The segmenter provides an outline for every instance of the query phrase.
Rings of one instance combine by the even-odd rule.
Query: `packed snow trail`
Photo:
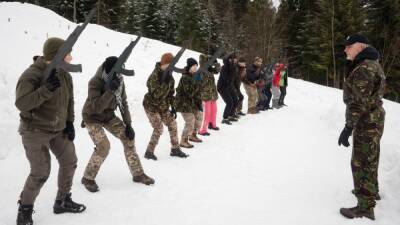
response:
[[[169,51],[176,53],[180,48],[157,41],[143,38],[133,52],[127,63],[127,68],[135,68],[135,77],[125,79],[136,138],[136,146],[146,173],[155,178],[156,184],[150,187],[132,182],[124,157],[121,142],[110,135],[111,151],[98,176],[97,181],[101,190],[94,194],[87,192],[80,183],[84,168],[93,150],[93,144],[86,130],[79,127],[82,107],[87,94],[87,83],[105,57],[119,54],[134,36],[111,31],[96,25],[89,25],[73,50],[74,63],[82,63],[84,72],[80,74],[73,74],[75,95],[76,133],[75,145],[79,161],[72,192],[74,200],[87,204],[87,211],[80,215],[53,215],[52,208],[57,186],[56,182],[58,166],[56,160],[52,156],[52,171],[35,204],[34,223],[41,225],[131,224],[154,225],[164,224],[183,225],[191,224],[212,225],[224,224],[239,225],[245,224],[260,225],[270,224],[279,225],[308,225],[369,224],[392,225],[400,224],[400,145],[398,141],[400,130],[400,105],[389,101],[383,103],[387,113],[381,148],[380,174],[379,178],[382,200],[378,202],[375,212],[377,218],[375,222],[365,219],[346,220],[338,212],[340,207],[354,206],[357,200],[350,192],[353,187],[350,166],[351,150],[337,146],[337,138],[344,124],[344,107],[341,91],[294,79],[289,80],[287,107],[254,115],[247,115],[231,126],[219,124],[221,131],[210,131],[211,137],[203,137],[204,143],[196,144],[194,149],[186,150],[191,156],[185,160],[169,157],[169,138],[166,128],[155,153],[160,159],[156,162],[146,160],[142,157],[151,135],[152,129],[142,107],[143,96],[146,91],[145,81],[162,53]],[[29,166],[17,131],[19,122],[18,112],[14,105],[15,84],[19,76],[32,61],[32,56],[41,53],[42,45],[47,36],[66,37],[75,25],[48,10],[28,4],[12,3],[0,3],[0,25],[6,32],[0,38],[1,59],[0,70],[0,101],[1,107],[0,138],[0,225],[14,224],[17,212],[17,199],[29,172]],[[187,51],[177,66],[183,66],[188,56],[198,57],[198,53]],[[182,132],[183,124],[182,117],[178,114],[178,130]],[[220,99],[218,105],[220,121],[224,104]],[[180,75],[176,74],[174,80],[178,83]]]

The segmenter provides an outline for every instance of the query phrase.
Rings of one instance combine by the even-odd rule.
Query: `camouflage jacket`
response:
[[[71,75],[63,70],[59,70],[56,75],[60,81],[60,87],[53,92],[50,91],[42,84],[43,80],[43,73],[47,66],[42,57],[40,57],[26,70],[25,70],[18,80],[16,88],[16,98],[15,105],[20,111],[20,130],[32,130],[37,129],[47,131],[55,132],[63,130],[66,126],[66,121],[74,122],[74,106],[73,83]]]
[[[194,113],[198,111],[201,104],[200,93],[200,81],[196,81],[194,78],[194,75],[189,74],[188,72],[184,72],[181,78],[178,86],[176,90],[177,92],[175,101],[176,103],[176,108],[177,112],[190,113]]]
[[[88,89],[88,96],[84,105],[82,112],[82,117],[85,123],[105,123],[111,120],[116,116],[114,112],[117,108],[117,101],[115,95],[107,87],[106,89],[105,83],[102,77],[103,69],[101,65],[95,74],[89,82]],[[124,123],[127,124],[131,123],[131,118],[129,108],[127,102],[127,97],[125,89],[125,86],[123,86],[122,91],[122,103],[124,110],[121,112]]]
[[[346,106],[346,126],[355,128],[357,126],[361,118],[381,108],[383,95],[385,90],[385,75],[378,61],[379,55],[377,51],[372,47],[368,47],[357,56],[352,65],[349,73],[345,80],[343,88],[343,99]],[[379,120],[374,122],[380,122]]]
[[[214,76],[219,73],[221,68],[220,64],[216,62],[214,65],[209,68],[208,69],[206,73],[202,73],[201,76],[201,81],[200,96],[202,101],[207,101],[214,100],[214,101],[218,99],[218,94]],[[209,60],[210,56],[201,55],[200,58],[200,65],[204,65]]]
[[[174,97],[175,91],[174,87],[175,83],[174,79],[170,73],[166,82],[161,82],[161,77],[163,73],[160,66],[160,63],[156,63],[155,69],[153,71],[147,81],[147,85],[148,91],[144,96],[143,105],[146,110],[152,112],[164,113],[169,110],[169,106],[174,107],[175,105],[175,99]]]

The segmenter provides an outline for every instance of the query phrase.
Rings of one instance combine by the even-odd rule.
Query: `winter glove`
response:
[[[348,140],[352,133],[353,129],[353,128],[346,126],[345,126],[340,135],[338,141],[339,146],[342,145],[346,147],[349,147],[350,146],[349,141],[350,140]]]
[[[63,132],[67,135],[69,140],[72,141],[74,141],[75,135],[75,131],[74,127],[73,122],[69,121],[66,122],[66,127]]]
[[[173,118],[176,119],[177,117],[177,113],[175,107],[171,107],[170,113]]]
[[[203,108],[202,103],[199,103],[197,106],[198,110],[201,112],[203,112]]]
[[[47,79],[45,84],[44,84],[49,91],[53,92],[58,88],[60,87],[60,81],[56,75],[57,71],[56,69],[53,69],[50,74],[50,75]]]
[[[120,85],[120,80],[116,77],[114,77],[111,81],[109,85],[110,89],[110,90],[114,91],[118,89]]]
[[[135,136],[135,133],[131,125],[132,124],[127,124],[126,126],[125,133],[126,137],[130,140],[134,140]]]

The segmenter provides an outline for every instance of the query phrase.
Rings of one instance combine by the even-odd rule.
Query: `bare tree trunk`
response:
[[[100,12],[101,4],[101,0],[98,0],[97,5],[97,24],[100,25]]]
[[[76,24],[77,22],[77,11],[76,6],[77,0],[74,0],[73,9],[73,20]]]
[[[335,13],[334,0],[332,0],[332,10],[331,27],[331,40],[332,52],[333,68],[333,72],[334,84],[333,82],[334,87],[337,87],[336,72],[336,65],[335,52],[335,48],[334,43],[335,45],[334,34],[334,25]]]

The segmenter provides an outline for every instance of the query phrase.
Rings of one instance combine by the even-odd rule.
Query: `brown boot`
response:
[[[144,173],[142,175],[136,176],[133,177],[133,181],[138,183],[142,183],[146,185],[151,185],[155,183],[154,179],[148,176]]]
[[[194,146],[188,142],[188,138],[187,137],[185,138],[181,138],[180,147],[187,148],[193,148]]]
[[[362,209],[358,206],[351,208],[342,208],[340,209],[340,213],[345,217],[351,219],[360,217],[364,217],[368,218],[372,220],[375,220],[374,211],[373,209]]]
[[[99,191],[99,187],[98,186],[94,180],[90,180],[84,177],[81,180],[81,182],[89,192],[93,192],[91,193],[97,192]]]
[[[203,141],[199,138],[198,137],[196,133],[198,132],[195,132],[189,137],[189,141],[200,143]]]

